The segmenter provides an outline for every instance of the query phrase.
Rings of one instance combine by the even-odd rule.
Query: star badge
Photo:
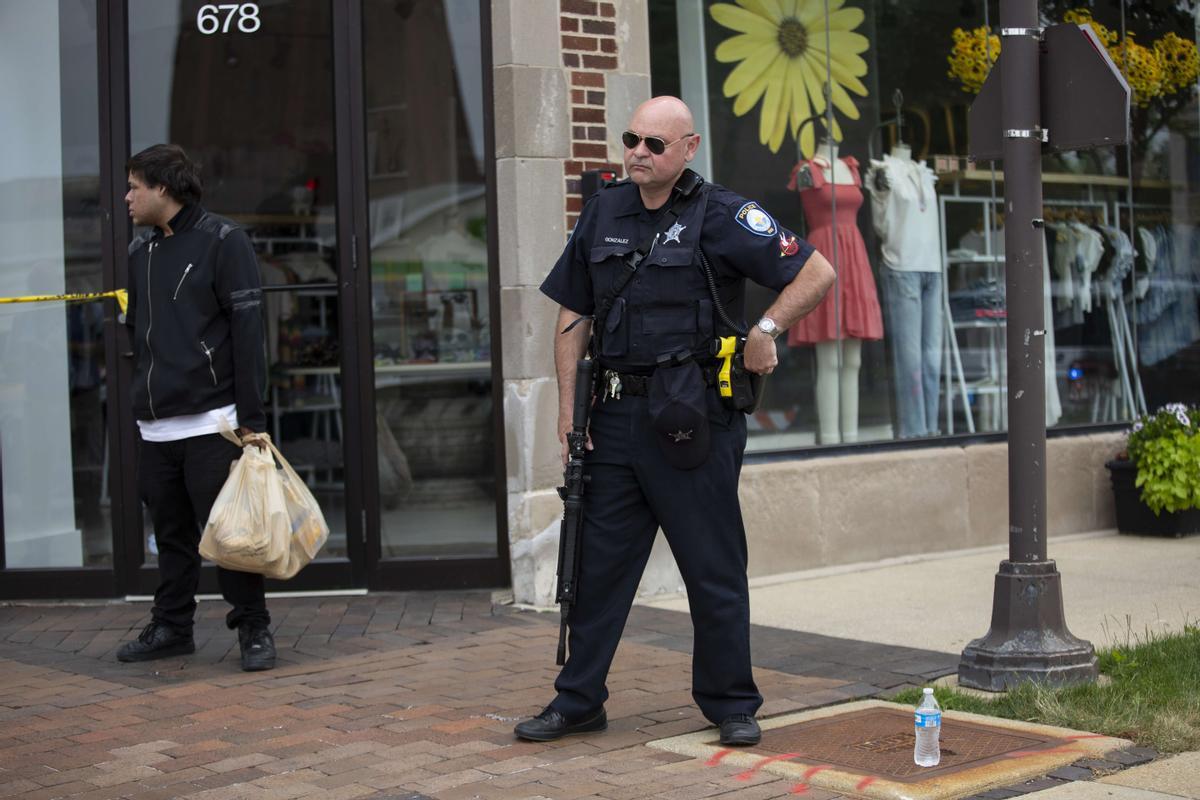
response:
[[[693,429],[685,431],[681,430],[668,434],[676,444],[684,441],[689,441],[692,439]]]
[[[663,241],[664,244],[672,242],[681,243],[680,236],[686,227],[676,222],[671,228],[667,230]]]

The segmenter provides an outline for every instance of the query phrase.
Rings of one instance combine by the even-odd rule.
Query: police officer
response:
[[[730,317],[741,317],[745,278],[780,292],[777,299],[747,335],[744,359],[746,370],[765,375],[777,366],[775,337],[815,307],[835,279],[827,259],[783,228],[761,207],[719,186],[700,183],[687,167],[699,145],[689,108],[678,98],[662,96],[640,105],[622,137],[628,179],[601,190],[584,208],[574,233],[540,290],[561,306],[557,319],[555,361],[559,393],[558,433],[566,459],[566,433],[571,429],[576,363],[587,351],[593,315],[608,310],[597,323],[596,358],[601,377],[590,420],[586,469],[588,477],[577,600],[570,613],[569,657],[555,683],[557,695],[541,714],[515,726],[516,736],[537,742],[606,729],[606,678],[657,530],[661,526],[686,584],[694,627],[693,696],[705,717],[718,726],[724,745],[752,745],[762,736],[754,715],[763,701],[751,673],[746,539],[736,490],[747,436],[744,414],[725,405],[714,387],[715,360],[709,353],[714,337],[726,333],[717,302]],[[655,371],[671,369],[690,354],[704,380],[697,400],[675,398],[673,384],[656,388]],[[635,251],[649,241],[648,252],[615,298],[608,296]],[[707,261],[717,298],[702,267],[701,250]]]

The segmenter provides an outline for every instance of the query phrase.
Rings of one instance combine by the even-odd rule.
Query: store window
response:
[[[379,451],[382,555],[386,558],[495,556],[497,546],[486,207],[484,114],[479,1],[409,2],[364,1],[366,122],[377,436]]]
[[[102,291],[100,228],[96,15],[90,3],[17,0],[0,5],[0,107],[8,110],[0,119],[0,241],[0,296],[13,297]],[[110,461],[103,327],[117,313],[111,301],[65,304],[58,302],[0,306],[0,476],[3,486],[3,564],[9,568],[104,566],[112,564],[111,498],[106,478]]]
[[[671,44],[652,48],[653,93],[681,95],[694,110],[703,139],[696,166],[707,177],[761,203],[787,228],[807,238],[833,263],[839,279],[819,309],[779,339],[780,361],[759,411],[749,421],[751,450],[935,437],[954,433],[1003,431],[1007,428],[1002,169],[967,161],[967,112],[1000,49],[997,3],[882,0],[797,0],[688,3],[650,0],[651,41]],[[1046,156],[1043,163],[1046,230],[1046,424],[1051,427],[1121,422],[1165,402],[1194,402],[1200,395],[1194,191],[1200,159],[1195,7],[1163,0],[1145,3],[1042,3],[1043,23],[1091,24],[1133,89],[1131,146]],[[774,298],[765,290],[747,295],[746,317],[753,320]]]

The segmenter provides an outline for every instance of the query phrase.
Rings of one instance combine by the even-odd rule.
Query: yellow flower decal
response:
[[[799,132],[800,152],[806,159],[814,153],[815,127],[809,124],[799,131],[800,124],[812,115],[826,113],[824,86],[827,79],[827,58],[832,67],[828,80],[832,105],[848,119],[859,119],[860,113],[847,90],[864,97],[869,93],[860,79],[867,74],[867,64],[860,55],[870,46],[866,37],[854,31],[865,19],[862,9],[844,6],[844,0],[828,0],[829,16],[825,15],[826,0],[736,0],[737,4],[719,3],[709,9],[714,21],[736,33],[716,47],[715,58],[722,63],[740,62],[724,81],[723,92],[726,98],[735,98],[733,112],[742,117],[762,100],[758,140],[777,153],[789,128],[793,137]],[[842,137],[840,127],[835,117],[830,134],[839,141]]]
[[[999,56],[1000,50],[1000,37],[990,33],[987,27],[981,26],[969,31],[957,27],[953,32],[954,45],[948,60],[950,67],[949,76],[959,80],[964,91],[974,94],[979,92],[991,68]]]

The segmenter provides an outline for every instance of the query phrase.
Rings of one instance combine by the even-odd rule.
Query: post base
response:
[[[1092,644],[1073,636],[1065,625],[1060,577],[1054,561],[1023,563],[1007,561],[1001,562],[995,581],[991,626],[986,636],[972,641],[963,651],[958,670],[959,685],[989,691],[1003,691],[1024,682],[1046,685],[1062,685],[1095,681],[1098,674],[1096,657]]]

